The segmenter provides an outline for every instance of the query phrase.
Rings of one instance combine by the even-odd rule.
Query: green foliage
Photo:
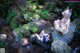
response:
[[[25,24],[25,26],[24,24],[22,28],[26,29],[24,30],[29,30],[30,26],[29,28],[29,24]]]
[[[28,24],[26,24],[22,26],[22,30],[24,31],[25,35],[25,36],[29,36],[30,34],[30,25]]]
[[[28,6],[30,11],[35,11],[37,7],[35,4],[29,4],[29,6]]]
[[[48,11],[46,10],[42,10],[40,16],[41,14],[41,18],[44,19],[50,19],[50,15]]]
[[[38,28],[35,24],[31,23],[27,24],[25,24],[21,27],[16,28],[14,31],[16,31],[17,34],[21,39],[23,36],[21,32],[23,32],[25,36],[30,36],[30,31],[35,32],[33,33],[38,32]]]
[[[7,23],[11,23],[12,19],[16,16],[16,14],[13,10],[9,10],[7,16],[6,21]]]
[[[40,15],[36,13],[33,14],[33,19],[37,19],[36,20],[41,17],[40,16]]]
[[[29,24],[25,24],[22,28],[24,29],[25,34],[29,36],[30,32],[31,31],[35,33],[36,32],[38,32],[38,26],[36,24],[32,23],[27,23]]]
[[[27,21],[31,21],[33,14],[31,12],[27,12],[28,16],[27,20],[26,18]]]
[[[14,30],[19,37],[20,38],[24,37],[23,36],[21,32],[21,28],[19,28],[21,27],[17,28]]]
[[[32,27],[30,30],[35,33],[38,32],[38,28],[36,27]]]
[[[14,29],[18,27],[18,25],[16,21],[17,20],[15,20],[11,22],[11,28]]]
[[[37,33],[39,30],[38,26],[39,27],[38,25],[37,25],[33,22],[28,24],[30,24],[29,28],[30,27],[29,29],[31,29],[29,30],[35,33]]]
[[[12,29],[14,29],[18,27],[18,25],[16,21],[17,16],[16,18],[17,15],[15,11],[13,10],[9,10],[8,13],[6,20],[6,22],[10,24]]]
[[[27,2],[27,6],[25,7],[24,8],[26,11],[25,11],[25,14],[29,15],[27,17],[25,20],[29,22],[33,20],[36,20],[41,17],[42,19],[50,19],[50,15],[49,13],[48,10],[44,10],[44,6],[43,5],[41,5],[38,3],[38,0],[34,0],[34,1],[30,0]],[[36,1],[34,2],[34,1]]]

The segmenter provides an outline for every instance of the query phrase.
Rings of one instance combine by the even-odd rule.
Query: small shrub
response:
[[[11,23],[12,19],[16,16],[16,14],[13,10],[9,10],[8,13],[6,20],[7,23]]]
[[[15,20],[11,22],[11,28],[14,29],[18,27],[19,26]]]
[[[19,27],[20,28],[16,28],[15,31],[19,38],[22,38],[23,36],[21,32],[21,28]]]
[[[27,16],[24,16],[25,20],[29,22],[32,20],[33,13],[29,12],[26,13]]]
[[[29,36],[30,34],[30,25],[28,24],[26,24],[22,26],[22,30],[24,31],[25,36]]]
[[[35,33],[38,32],[38,28],[36,27],[32,27],[30,30]]]
[[[44,19],[50,19],[50,15],[48,11],[46,10],[42,10],[40,16],[41,14],[41,18]]]

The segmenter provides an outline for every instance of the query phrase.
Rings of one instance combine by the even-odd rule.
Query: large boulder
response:
[[[53,41],[52,44],[51,48],[52,52],[59,53],[70,53],[71,52],[71,48],[67,45],[68,44],[63,41],[57,40],[55,41]]]
[[[7,39],[7,35],[5,34],[1,34],[0,37],[0,39],[5,40]]]
[[[66,42],[67,44],[71,42],[74,36],[75,26],[73,23],[71,23],[69,29],[68,33],[64,34],[64,35],[59,32],[55,30],[52,32],[52,36],[54,41],[56,40],[60,40]]]
[[[5,34],[0,34],[0,48],[5,48],[6,47],[5,42],[7,38],[7,35]]]

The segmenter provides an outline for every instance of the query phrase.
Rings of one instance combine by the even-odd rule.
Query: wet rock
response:
[[[36,24],[39,26],[45,25],[46,23],[46,21],[44,20],[37,20],[39,21],[35,21],[35,25]]]
[[[80,28],[76,28],[75,32],[74,33],[74,38],[76,41],[80,41]]]
[[[71,52],[71,48],[67,45],[68,44],[63,41],[57,40],[55,41],[53,41],[52,44],[51,48],[52,52],[59,53],[70,53]]]
[[[57,31],[55,29],[52,33],[53,41],[58,40],[60,40],[66,42],[67,44],[71,42],[74,36],[75,26],[75,25],[71,23],[69,29],[68,33],[67,33],[63,35]]]
[[[34,22],[33,23],[37,25],[39,29],[39,31],[43,31],[41,30],[46,29],[51,26],[49,24],[47,21],[41,19],[39,20],[38,20]]]
[[[80,46],[78,47],[76,47],[73,51],[73,53],[80,53]]]
[[[1,34],[0,37],[0,39],[5,40],[7,39],[7,35],[5,34]]]
[[[0,48],[5,48],[6,47],[6,43],[5,45],[6,42],[7,36],[6,34],[1,34],[0,37]]]

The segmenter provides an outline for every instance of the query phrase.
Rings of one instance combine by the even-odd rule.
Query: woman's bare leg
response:
[[[60,31],[60,20],[55,20],[54,22],[54,26],[57,31]]]

